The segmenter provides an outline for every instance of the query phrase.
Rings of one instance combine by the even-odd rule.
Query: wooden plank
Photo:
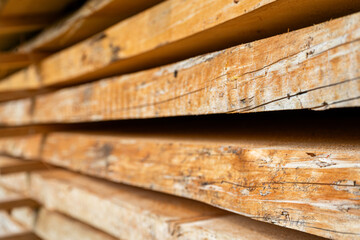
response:
[[[65,19],[64,19],[50,27],[34,38],[18,47],[18,51],[23,52],[43,51],[50,52],[54,52],[70,46],[93,35],[130,16],[154,5],[162,1],[163,0],[134,0],[130,1],[118,0],[89,0],[78,10]]]
[[[349,16],[304,29],[202,56],[171,65],[124,76],[116,77],[39,96],[32,100],[28,99],[7,102],[0,105],[0,122],[5,125],[19,125],[32,123],[73,122],[176,116],[221,113],[236,113],[302,109],[313,109],[318,110],[334,108],[359,106],[359,55],[360,13]],[[27,71],[28,76],[36,76],[36,71]]]
[[[31,53],[32,54],[26,53],[11,52],[7,52],[5,53],[0,53],[0,69],[2,70],[6,69],[7,70],[12,69],[16,69],[24,67],[43,58],[49,54]]]
[[[30,36],[21,32],[24,31],[35,30],[50,24],[50,22],[44,22],[44,18],[52,18],[62,13],[72,4],[81,1],[76,0],[50,1],[46,0],[0,0],[0,31],[1,35],[0,42],[0,51],[8,50],[18,44]],[[10,29],[12,33],[21,31],[17,34],[9,34]],[[7,32],[7,36],[3,34]],[[21,26],[20,28],[15,26]]]
[[[52,171],[54,172],[32,173],[31,178],[31,191],[48,206],[72,216],[113,235],[122,239],[176,239],[184,232],[178,232],[183,224],[188,224],[192,225],[205,220],[218,219],[219,216],[232,216],[237,219],[239,225],[249,221],[244,220],[241,223],[241,217],[192,201],[158,193],[106,182],[63,171]],[[289,231],[285,238],[284,232],[288,231],[278,227],[278,232],[272,232],[262,239],[288,239],[289,237],[293,239],[321,239],[316,237],[305,234],[303,235],[295,231]],[[245,228],[252,233],[251,237],[260,237],[262,232],[257,229],[251,229],[245,224],[236,228]],[[194,227],[192,231],[200,236],[203,229]],[[220,240],[228,233],[219,229],[218,234]],[[262,223],[254,221],[255,226],[261,227],[270,227]],[[243,239],[249,237],[240,235],[233,239]],[[47,194],[51,194],[51,198],[47,197]],[[217,221],[222,222],[221,218]]]
[[[8,35],[18,33],[29,32],[36,31],[42,29],[51,24],[51,22],[52,22],[58,18],[55,16],[42,16],[40,17],[36,16],[26,17],[22,16],[20,17],[0,17],[0,36],[3,35]]]
[[[0,212],[0,237],[2,237],[4,235],[12,234],[23,231],[24,229],[20,225],[13,221],[9,215],[10,214],[8,214],[4,212]]]
[[[114,181],[164,192],[202,201],[259,220],[268,222],[322,236],[343,239],[359,236],[358,222],[360,218],[358,196],[359,192],[360,160],[359,147],[343,148],[339,145],[326,148],[321,144],[305,147],[290,148],[272,143],[265,147],[258,144],[231,143],[195,141],[160,138],[143,138],[67,133],[54,133],[47,136],[40,159],[49,163]]]
[[[7,211],[11,210],[15,208],[22,207],[26,207],[35,208],[39,207],[39,203],[38,203],[34,200],[30,198],[20,198],[20,199],[2,200],[0,202],[0,210],[3,211]]]
[[[26,159],[38,159],[43,139],[43,135],[41,134],[32,134],[32,135],[5,137],[0,137],[0,153],[5,154]]]
[[[25,67],[31,64],[35,60],[37,61],[44,58],[50,54],[70,46],[95,34],[118,22],[163,0],[138,0],[134,1],[104,0],[89,0],[81,8],[65,18],[57,22],[33,38],[17,47],[17,52],[9,53],[4,56],[0,55],[0,70],[5,73],[0,74],[0,78],[4,77],[9,74],[11,69],[17,69]],[[21,17],[19,21],[11,24],[17,27],[15,30],[19,30],[19,25],[23,31],[25,26],[32,26],[34,18],[28,19]],[[8,30],[10,22],[0,18],[0,25],[3,24],[0,33]],[[46,26],[54,22],[45,19]],[[35,52],[46,52],[46,54],[38,54],[34,58]],[[44,26],[36,25],[41,28]],[[31,57],[28,56],[31,52]],[[10,30],[14,30],[12,27]],[[51,17],[55,18],[56,16]]]
[[[47,210],[42,208],[39,213],[38,217],[37,217],[34,231],[41,237],[44,239],[59,240],[77,240],[81,239],[94,240],[117,240],[113,237],[100,231],[80,222],[65,216],[58,213]]]
[[[264,239],[275,240],[284,238],[285,239],[289,239],[287,229],[272,225],[273,224],[266,224],[244,217],[233,215],[226,215],[228,216],[223,216],[190,223],[185,223],[178,226],[178,231],[177,239],[181,240],[190,239],[203,239],[240,240],[249,240]],[[300,231],[297,236],[292,233],[291,239],[296,239],[300,240],[309,239],[313,239],[318,238],[312,235],[302,234]],[[317,239],[323,239],[322,237]]]
[[[40,238],[33,233],[31,232],[22,232],[20,233],[13,234],[2,236],[0,236],[0,240],[40,240]]]
[[[167,239],[171,238],[172,229],[171,227],[173,223],[185,221],[193,221],[196,219],[205,219],[219,214],[223,214],[223,212],[205,205],[187,200],[152,192],[115,184],[107,182],[97,181],[93,179],[63,171],[52,171],[48,174],[42,173],[31,175],[31,194],[46,206],[73,217],[102,230],[116,237],[124,239],[147,239],[151,238],[160,239]]]
[[[82,82],[122,73],[136,71],[183,59],[203,53],[221,49],[241,43],[269,36],[310,25],[359,10],[359,4],[353,0],[300,0],[296,1],[278,0],[253,0],[249,1],[207,0],[168,0],[127,20],[123,21],[100,34],[64,51],[51,56],[37,65],[32,66],[19,73],[10,76],[2,83],[0,90],[4,92],[11,91],[35,89],[47,86],[70,84]]]
[[[17,173],[22,172],[28,172],[42,170],[49,169],[49,166],[48,166],[41,162],[37,161],[23,161],[23,162],[15,164],[4,165],[0,167],[0,175],[4,175]]]

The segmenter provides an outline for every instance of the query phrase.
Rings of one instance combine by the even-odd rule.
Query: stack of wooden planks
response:
[[[360,239],[360,70],[360,2],[356,0],[70,0],[63,1],[25,0],[0,0],[0,239],[92,239],[325,239]]]

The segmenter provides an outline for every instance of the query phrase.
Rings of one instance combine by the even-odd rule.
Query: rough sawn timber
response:
[[[236,143],[208,142],[180,140],[161,138],[151,138],[112,136],[97,134],[65,133],[48,133],[44,139],[41,154],[38,158],[48,163],[114,181],[177,195],[197,200],[263,221],[326,237],[340,239],[359,239],[360,234],[358,224],[360,219],[359,206],[360,153],[357,146],[350,149],[339,146],[325,148],[313,146],[293,148],[283,146],[253,146]]]
[[[346,107],[355,107],[360,105],[360,73],[359,69],[360,58],[360,13],[352,15],[300,30],[194,58],[179,63],[137,73],[103,80],[42,95],[32,99],[24,99],[2,103],[0,107],[0,124],[19,125],[33,123],[70,122],[79,122],[107,120],[221,113],[236,113],[302,109],[324,109]]]
[[[134,14],[152,6],[162,1],[163,0],[134,0],[130,1],[122,0],[89,0],[81,8],[69,16],[52,25],[34,38],[18,47],[17,51],[22,52],[34,52],[38,51],[43,52],[55,52],[70,46],[78,42],[94,35],[114,24]]]
[[[357,0],[250,0],[244,1],[222,0],[169,0],[117,24],[105,31],[87,40],[48,58],[43,61],[5,79],[0,88],[1,92],[37,89],[47,86],[71,84],[92,80],[122,73],[127,73],[161,65],[205,53],[285,32],[291,29],[296,29],[355,12],[360,9]]]
[[[36,195],[46,206],[57,210],[122,239],[202,239],[210,233],[216,232],[217,239],[251,240],[260,238],[268,240],[293,239],[322,239],[315,236],[275,226],[257,221],[213,208],[203,204],[189,200],[140,189],[117,184],[58,170],[45,173],[31,173],[30,180],[31,184],[30,193]],[[27,213],[25,209],[11,212],[21,218]],[[223,229],[214,227],[210,223],[215,223],[219,226],[229,226]]]

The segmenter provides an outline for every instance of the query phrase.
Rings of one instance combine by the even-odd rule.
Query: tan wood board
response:
[[[262,239],[297,239],[321,239],[315,236],[285,229],[214,209],[205,205],[184,199],[178,198],[157,193],[102,181],[63,171],[55,171],[41,174],[32,173],[31,178],[32,186],[30,190],[48,205],[59,211],[64,212],[91,225],[123,239],[147,239],[151,238],[160,239],[183,239],[187,236],[204,236],[210,231],[216,231],[219,240],[231,236],[235,239],[251,239],[262,237]],[[227,229],[221,229],[207,224],[213,222],[219,225],[230,223],[224,216],[229,216],[232,222],[233,232],[229,233]],[[102,206],[101,209],[95,206]],[[48,194],[52,194],[50,198]]]
[[[1,92],[36,89],[48,86],[70,84],[97,79],[116,74],[135,71],[168,63],[194,56],[203,53],[216,50],[268,36],[272,36],[289,30],[306,26],[357,11],[360,7],[356,0],[299,0],[295,1],[281,0],[253,0],[249,1],[217,0],[168,0],[133,17],[121,22],[98,35],[48,58],[43,61],[5,79],[0,88]]]
[[[0,123],[7,125],[22,125],[31,123],[84,122],[107,120],[160,117],[222,113],[236,113],[304,109],[324,110],[324,109],[359,106],[360,89],[359,80],[359,57],[360,13],[352,15],[300,30],[194,58],[178,63],[133,74],[107,79],[42,95],[35,98],[7,102],[0,104]]]
[[[118,0],[89,0],[81,8],[66,18],[61,20],[50,27],[34,38],[18,47],[18,52],[32,52],[37,51],[44,52],[54,52],[70,46],[93,35],[130,16],[131,16],[164,0],[134,0],[130,1]]]
[[[55,212],[50,211],[44,208],[42,208],[38,214],[34,231],[41,237],[44,239],[55,240],[78,240],[82,239],[91,240],[114,240],[118,239],[91,227],[78,221],[65,216]]]
[[[118,22],[163,0],[136,0],[131,1],[117,0],[89,0],[80,9],[56,22],[50,26],[33,38],[17,47],[15,52],[9,53],[6,55],[18,55],[17,62],[13,59],[5,58],[0,54],[0,75],[0,79],[13,72],[10,70],[17,70],[27,66],[34,62],[34,60],[38,61],[55,52],[70,46],[95,34]],[[0,33],[6,30],[11,31],[18,31],[20,26],[23,31],[25,26],[36,28],[44,26],[35,23],[41,23],[46,27],[52,22],[45,18],[39,19],[35,22],[36,18],[32,17],[29,19],[16,17],[15,22],[10,19],[0,19],[1,28]],[[31,60],[27,55],[31,52]],[[35,53],[38,57],[34,58]],[[25,57],[20,58],[21,54]],[[22,26],[19,21],[23,22]]]
[[[360,190],[358,183],[360,171],[359,148],[335,147],[336,143],[323,149],[323,144],[295,148],[284,145],[278,146],[273,142],[267,145],[246,144],[242,143],[189,141],[185,139],[151,138],[113,136],[97,134],[63,133],[52,133],[47,135],[43,143],[41,154],[38,158],[48,163],[113,181],[177,195],[197,200],[263,221],[330,238],[345,239],[357,239],[359,235],[357,222],[360,220],[358,195]]]

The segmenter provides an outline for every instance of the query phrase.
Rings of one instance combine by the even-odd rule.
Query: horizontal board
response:
[[[138,0],[134,1],[104,0],[89,0],[78,10],[56,22],[34,37],[17,47],[15,52],[8,53],[12,58],[5,58],[0,53],[0,79],[19,69],[25,67],[46,57],[55,52],[70,46],[98,33],[123,19],[154,5],[163,0]],[[36,18],[32,17],[28,19],[21,17],[20,21],[14,22],[17,28],[23,31],[25,26],[42,27],[41,25],[34,25]],[[0,23],[1,27],[0,34],[6,30],[5,28],[6,20],[0,18]],[[16,95],[12,94],[13,95],[0,98],[0,100],[12,98],[16,98]],[[45,20],[43,25],[47,26],[54,21]],[[10,27],[8,18],[7,25],[8,31]],[[58,20],[59,16],[54,16]],[[29,53],[32,55],[28,58]],[[23,24],[20,26],[21,21]]]
[[[19,4],[19,0],[0,0],[0,51],[8,50],[21,42],[28,36],[23,33],[29,31],[39,30],[50,24],[62,13],[72,4],[81,1],[77,0],[47,1],[49,0],[22,0]]]
[[[118,0],[89,0],[79,9],[64,19],[61,20],[50,27],[29,41],[24,43],[18,47],[17,51],[22,52],[55,52],[70,46],[95,34],[126,18],[154,5],[162,1],[163,0],[134,0],[130,1]]]
[[[10,215],[4,212],[0,212],[0,240],[1,238],[1,237],[5,237],[9,235],[18,233],[24,230],[24,228],[11,219]]]
[[[43,61],[5,79],[0,85],[0,92],[37,89],[47,86],[57,86],[82,82],[122,73],[136,71],[161,65],[223,48],[288,31],[288,30],[307,26],[333,18],[355,12],[360,8],[356,0],[300,0],[296,1],[278,0],[253,0],[249,1],[217,0],[170,0],[162,3],[129,19],[119,23],[98,35],[48,58]]]
[[[325,237],[341,239],[357,239],[360,235],[357,222],[360,218],[358,193],[359,195],[360,154],[359,147],[344,147],[334,144],[325,148],[323,144],[294,148],[282,144],[277,147],[273,142],[267,146],[241,143],[192,141],[184,139],[120,136],[112,136],[100,134],[64,133],[48,133],[44,139],[41,153],[38,158],[49,163],[109,180],[173,194],[197,200],[263,221],[272,223]]]
[[[241,240],[259,238],[271,240],[276,239],[312,239],[321,239],[314,236],[263,223],[229,213],[192,201],[158,193],[111,183],[60,170],[44,173],[31,173],[31,193],[39,197],[47,206],[72,216],[122,239],[146,239],[150,238],[161,239],[187,239],[191,236],[204,236],[209,232],[216,232],[219,240],[229,238]],[[217,229],[208,223],[215,222],[219,225],[231,225],[235,230],[229,233],[227,229]]]
[[[144,118],[221,113],[236,113],[302,109],[324,109],[359,106],[360,88],[359,82],[360,23],[360,13],[304,29],[202,56],[171,65],[124,76],[117,77],[66,89],[34,98],[7,102],[0,104],[0,123],[6,125],[20,125],[32,123],[79,122],[121,119]]]
[[[42,208],[39,212],[36,218],[35,226],[33,230],[39,236],[43,239],[60,240],[78,240],[82,239],[93,240],[114,240],[118,239],[111,236],[89,226],[78,221],[70,218],[58,213]],[[18,217],[22,217],[20,210],[12,214]],[[21,221],[21,218],[18,220]]]

